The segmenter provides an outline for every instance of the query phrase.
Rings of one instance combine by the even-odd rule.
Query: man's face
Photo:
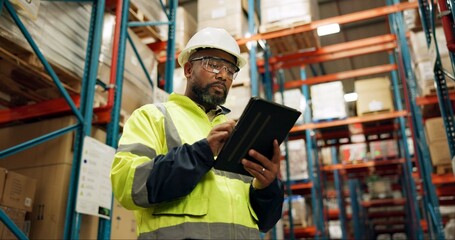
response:
[[[224,104],[233,80],[227,69],[223,68],[219,73],[215,73],[208,70],[207,65],[212,63],[205,60],[208,57],[212,57],[218,59],[222,64],[231,65],[228,63],[235,63],[235,58],[231,55],[223,51],[215,49],[205,49],[203,50],[199,50],[190,57],[190,61],[185,66],[185,74],[188,78],[188,82],[186,94],[196,102],[207,108],[212,108]],[[194,59],[201,59],[199,60],[192,60]]]

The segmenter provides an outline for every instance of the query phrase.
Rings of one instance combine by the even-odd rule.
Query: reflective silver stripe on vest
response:
[[[141,233],[137,239],[225,239],[260,239],[259,232],[257,229],[251,228],[236,224],[220,223],[184,223],[178,225],[169,227],[161,228],[155,231],[147,233]]]
[[[152,205],[149,202],[148,197],[147,180],[150,175],[154,165],[154,159],[151,160],[140,165],[136,168],[133,180],[132,189],[132,199],[136,205],[143,207],[148,207]]]
[[[150,174],[154,164],[153,160],[157,155],[155,150],[143,144],[139,143],[132,144],[123,144],[118,147],[117,152],[129,152],[136,155],[141,156],[150,157],[151,161],[144,163],[136,168],[132,186],[132,198],[136,205],[144,207],[150,206],[148,199],[148,192],[146,184],[149,174]]]
[[[251,183],[253,177],[248,176],[240,174],[234,173],[229,172],[215,169],[213,169],[215,174],[218,175],[226,177],[231,179],[235,179],[240,180],[246,183]]]
[[[160,103],[156,103],[155,106],[161,111],[164,116],[165,122],[164,121],[165,129],[165,133],[168,150],[169,152],[172,148],[177,147],[183,145],[177,130],[167,110],[164,105],[164,104]]]
[[[149,157],[150,159],[154,159],[152,158],[156,157],[156,151],[153,149],[143,144],[139,143],[135,143],[131,144],[123,144],[118,146],[117,152],[129,152],[136,155],[141,156]]]

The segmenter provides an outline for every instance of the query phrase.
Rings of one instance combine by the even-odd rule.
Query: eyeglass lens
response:
[[[235,79],[236,75],[237,77],[236,67],[229,63],[220,59],[208,58],[204,58],[202,61],[202,65],[204,69],[208,71],[216,74],[220,73],[223,68],[230,79]]]

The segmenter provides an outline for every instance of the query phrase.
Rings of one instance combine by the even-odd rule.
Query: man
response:
[[[274,154],[271,160],[252,149],[248,153],[263,165],[242,159],[245,168],[254,178],[213,169],[218,153],[234,128],[235,122],[224,116],[229,111],[222,106],[239,68],[244,66],[247,61],[240,56],[240,51],[236,42],[224,29],[212,28],[204,28],[194,35],[180,54],[178,60],[184,71],[187,81],[185,95],[171,94],[167,102],[160,104],[150,104],[137,109],[125,124],[111,171],[111,178],[115,197],[125,207],[134,211],[137,222],[138,238],[144,239],[259,239],[259,230],[264,232],[272,228],[281,216],[284,193],[282,184],[277,177],[279,171],[280,151],[276,140],[273,145]]]

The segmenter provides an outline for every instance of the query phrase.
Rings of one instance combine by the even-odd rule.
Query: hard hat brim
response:
[[[217,49],[228,53],[236,57],[237,61],[237,65],[240,69],[241,68],[246,65],[247,61],[244,57],[239,54],[233,52],[226,49],[223,49],[219,48],[209,45],[196,45],[189,48],[185,49],[179,54],[178,58],[178,62],[182,68],[186,62],[188,62],[189,57],[194,53],[196,49],[207,48],[213,49]]]

